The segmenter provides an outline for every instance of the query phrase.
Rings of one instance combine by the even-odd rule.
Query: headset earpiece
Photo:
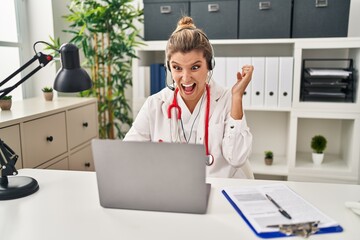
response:
[[[169,61],[166,62],[166,67],[169,71],[170,73],[171,71],[171,69]]]
[[[214,55],[213,55],[209,63],[208,62],[209,69],[210,71],[214,69],[215,65],[215,60]]]
[[[168,69],[171,74],[170,64],[169,66],[169,61],[166,61],[165,70],[165,81],[166,85],[170,90],[174,91],[175,89],[175,82],[172,78],[172,75],[171,78],[173,83],[171,84],[173,85],[169,85],[167,79],[167,71]]]

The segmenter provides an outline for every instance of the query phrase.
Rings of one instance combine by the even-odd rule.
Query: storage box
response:
[[[240,4],[239,9],[239,38],[242,39],[271,38],[290,38],[291,30],[291,20],[292,0],[268,0],[263,1],[257,0],[239,0]]]
[[[184,15],[190,15],[190,5],[189,1],[173,0],[144,0],[144,37],[146,41],[153,40],[167,40],[171,34],[176,28],[178,20]]]
[[[293,38],[303,38],[326,37],[346,37],[348,32],[348,27],[350,4],[350,0],[294,0],[293,18],[292,35]]]
[[[209,39],[238,39],[238,29],[237,25],[238,13],[238,0],[206,0],[208,1],[200,0],[191,0],[190,2],[191,16],[194,21],[196,26],[204,31],[207,35]]]

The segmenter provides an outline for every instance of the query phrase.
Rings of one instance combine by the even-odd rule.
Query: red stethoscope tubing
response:
[[[210,154],[208,145],[209,131],[209,125],[210,105],[210,89],[208,83],[206,86],[206,99],[207,97],[206,106],[205,125],[204,143],[205,147],[206,154],[209,158],[206,162],[207,165],[210,166],[214,163],[214,159],[212,155]],[[180,120],[181,118],[181,109],[177,101],[177,94],[179,90],[177,87],[174,92],[174,96],[172,104],[169,105],[168,110],[168,118],[171,119],[171,112],[172,108],[178,109],[177,110],[178,114],[177,115],[177,119]]]

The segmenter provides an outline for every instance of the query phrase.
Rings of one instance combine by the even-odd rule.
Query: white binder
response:
[[[232,88],[232,86],[236,83],[237,79],[237,72],[241,71],[242,70],[238,68],[238,58],[236,57],[226,57],[226,88]]]
[[[279,69],[279,57],[266,57],[265,62],[265,88],[264,105],[270,107],[277,107],[278,103],[278,89]]]
[[[291,107],[292,99],[293,76],[293,57],[280,57],[279,60],[279,94],[278,107],[283,108]]]
[[[256,107],[265,105],[264,104],[264,87],[265,67],[265,57],[252,57],[252,65],[254,66],[254,70],[252,78],[251,99],[251,106],[255,106]]]
[[[225,88],[226,88],[226,71],[225,73],[226,67],[226,58],[224,57],[215,57],[215,66],[213,70],[213,77],[212,75],[213,80],[221,86]]]
[[[142,66],[139,66],[138,69],[138,84],[136,97],[144,98],[148,96],[145,95],[145,82],[150,80],[146,79],[146,67]]]
[[[252,82],[251,80],[247,87],[244,93],[243,98],[243,106],[246,107],[250,106],[251,104],[251,94]],[[250,65],[252,64],[251,57],[239,57],[238,60],[238,66],[239,72],[242,72],[242,67],[245,65]]]

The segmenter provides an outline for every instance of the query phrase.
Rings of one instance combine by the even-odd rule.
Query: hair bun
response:
[[[195,29],[196,27],[194,23],[192,18],[187,16],[185,16],[181,18],[178,22],[177,27],[175,31],[179,31],[183,29],[189,28],[193,28]]]

